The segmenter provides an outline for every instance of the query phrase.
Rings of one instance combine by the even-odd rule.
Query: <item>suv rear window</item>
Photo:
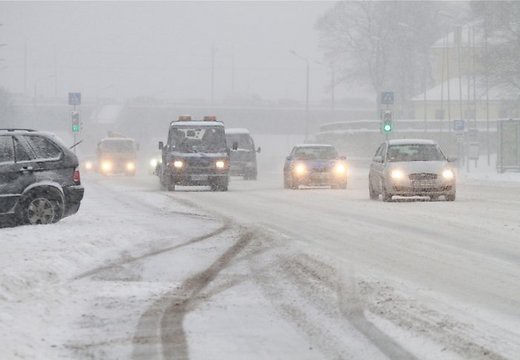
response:
[[[35,154],[35,161],[44,160],[56,160],[60,158],[61,154],[61,149],[56,146],[53,142],[44,137],[38,136],[25,136],[25,138],[29,143]]]
[[[14,154],[13,141],[11,136],[0,136],[0,164],[3,163],[10,163],[14,162]]]

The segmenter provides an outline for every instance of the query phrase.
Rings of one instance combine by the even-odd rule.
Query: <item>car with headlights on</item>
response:
[[[138,152],[139,147],[138,143],[133,139],[119,136],[111,136],[101,140],[98,144],[96,149],[97,163],[97,171],[104,175],[119,174],[134,176],[136,172],[137,150]]]
[[[286,160],[283,171],[284,181],[284,188],[291,189],[297,189],[300,185],[305,186],[329,186],[334,189],[345,189],[347,186],[347,170],[346,157],[339,155],[334,146],[325,144],[302,144],[294,147]]]
[[[230,150],[227,146],[225,134],[225,128],[223,122],[218,121],[214,115],[206,116],[201,120],[194,120],[188,115],[180,115],[178,121],[171,121],[166,144],[159,141],[159,148],[162,152],[162,161],[158,166],[157,172],[162,186],[169,191],[175,191],[177,185],[184,186],[210,186],[212,191],[227,191],[229,183],[229,156]]]
[[[446,157],[436,142],[431,140],[413,139],[393,139],[382,143],[377,150],[371,162],[369,173],[369,198],[375,200],[381,195],[383,201],[391,201],[393,196],[428,196],[432,200],[437,200],[441,195],[448,201],[454,201],[456,197],[456,182],[455,169],[452,165],[455,159]]]

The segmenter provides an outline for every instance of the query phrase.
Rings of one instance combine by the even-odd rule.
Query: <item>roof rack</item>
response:
[[[32,129],[20,128],[0,128],[0,131],[5,131],[9,132],[22,131],[32,132],[36,132],[37,130]]]

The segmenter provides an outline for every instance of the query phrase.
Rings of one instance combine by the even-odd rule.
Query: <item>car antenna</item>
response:
[[[81,140],[72,145],[69,149],[73,149],[74,148],[83,142],[83,140]]]

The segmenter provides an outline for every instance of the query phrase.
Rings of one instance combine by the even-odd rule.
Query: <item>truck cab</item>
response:
[[[136,172],[136,165],[138,145],[134,139],[123,137],[109,137],[103,139],[98,143],[96,151],[97,161],[97,168],[100,173],[104,175],[117,174],[124,174],[134,176]]]
[[[202,120],[192,120],[190,116],[180,116],[178,121],[174,121],[170,124],[167,143],[159,142],[159,148],[162,152],[162,162],[157,172],[160,178],[161,185],[169,191],[174,191],[177,185],[190,186],[210,186],[213,191],[227,191],[229,183],[229,151],[226,141],[224,124],[212,116],[207,116]]]
[[[244,180],[256,180],[257,176],[257,166],[256,153],[261,151],[260,147],[256,150],[254,141],[248,129],[236,128],[226,129],[226,139],[228,144],[233,145],[234,150],[230,151],[230,174],[234,176],[243,176]]]

